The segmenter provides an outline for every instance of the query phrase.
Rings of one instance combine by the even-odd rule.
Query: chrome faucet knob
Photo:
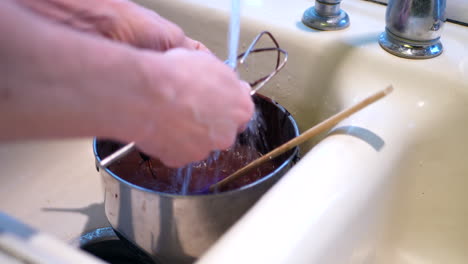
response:
[[[302,22],[309,27],[321,30],[326,30],[326,31],[343,29],[348,27],[350,22],[348,14],[340,8],[340,4],[341,0],[315,0],[315,6],[308,8],[304,13],[302,18]]]
[[[422,59],[431,58],[442,54],[443,47],[440,41],[442,28],[445,21],[445,12],[446,0],[389,0],[388,6],[386,12],[386,27],[385,32],[381,34],[379,41],[380,45],[387,51],[394,55],[407,58]]]

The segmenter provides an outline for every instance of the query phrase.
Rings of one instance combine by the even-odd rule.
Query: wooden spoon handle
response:
[[[212,191],[216,189],[221,188],[238,178],[243,176],[267,161],[272,159],[297,146],[298,145],[331,128],[346,118],[382,98],[393,91],[393,87],[391,85],[385,89],[378,92],[366,98],[360,102],[332,116],[306,131],[297,137],[292,139],[252,162],[220,181],[210,186],[208,190]]]

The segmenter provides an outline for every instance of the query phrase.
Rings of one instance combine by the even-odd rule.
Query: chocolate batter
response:
[[[118,162],[108,168],[121,178],[129,182],[139,186],[161,192],[179,194],[191,194],[206,191],[209,186],[223,179],[262,155],[255,148],[245,145],[236,144],[235,146],[227,150],[220,152],[218,157],[213,153],[207,160],[199,162],[193,163],[182,169],[175,169],[164,166],[158,159],[142,157],[139,152],[134,151]],[[268,162],[259,168],[240,178],[234,181],[221,190],[217,190],[216,192],[236,189],[253,182],[272,172],[276,167],[273,162]]]

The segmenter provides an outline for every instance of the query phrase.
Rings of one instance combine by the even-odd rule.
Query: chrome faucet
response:
[[[440,41],[442,28],[445,21],[445,12],[446,0],[389,0],[386,12],[386,25],[385,32],[380,35],[379,42],[382,48],[394,55],[406,58],[419,59],[431,58],[442,54],[443,47]]]

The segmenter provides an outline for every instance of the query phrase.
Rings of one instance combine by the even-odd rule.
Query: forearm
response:
[[[109,31],[118,16],[118,14],[113,6],[126,2],[127,0],[53,0],[14,0],[19,4],[37,14],[45,17],[58,23],[69,25],[78,30],[100,34]]]
[[[0,139],[10,139],[79,136],[113,136],[115,128],[119,126],[119,112],[119,107],[127,108],[125,104],[137,103],[139,94],[133,88],[141,86],[144,82],[142,75],[138,73],[139,66],[133,55],[134,49],[63,28],[31,15],[10,2],[0,1],[0,34],[7,37],[0,44],[0,123],[2,127]],[[136,69],[132,73],[127,69]],[[138,111],[138,105],[136,105],[134,111]],[[132,98],[128,98],[130,93]]]
[[[13,0],[33,12],[57,23],[69,26],[75,30],[94,34],[139,48],[163,51],[178,47],[182,47],[190,49],[209,51],[204,45],[185,36],[183,30],[173,23],[165,19],[154,12],[127,0]]]

